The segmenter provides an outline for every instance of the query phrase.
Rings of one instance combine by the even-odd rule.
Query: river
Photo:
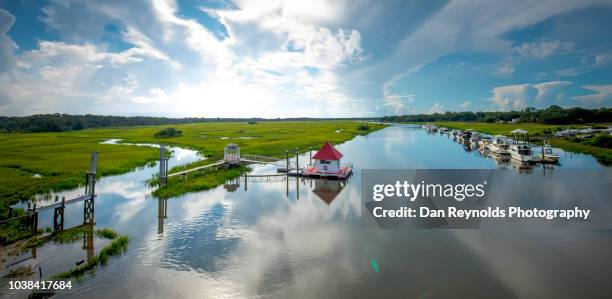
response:
[[[442,297],[541,298],[612,297],[610,278],[612,274],[612,232],[607,230],[497,231],[465,230],[397,230],[365,229],[361,227],[360,170],[388,168],[492,169],[500,167],[520,171],[511,163],[499,163],[474,151],[467,151],[447,136],[429,134],[415,125],[395,125],[365,136],[360,136],[336,147],[344,155],[343,162],[353,162],[356,172],[348,182],[295,179],[267,182],[230,183],[210,190],[168,199],[153,198],[145,181],[158,171],[156,166],[146,167],[121,175],[101,178],[98,183],[95,216],[96,228],[107,227],[130,237],[129,251],[75,283],[71,294],[89,298],[196,297],[243,297],[260,295],[266,297],[399,297],[438,298]],[[80,243],[67,245],[49,244],[37,249],[37,258],[22,263],[42,268],[45,275],[67,270],[86,255]],[[560,165],[519,170],[527,175],[553,175],[557,169],[605,169],[591,156],[554,150],[561,156]],[[170,166],[184,164],[201,159],[194,151],[174,148]],[[82,204],[67,206],[67,226],[78,225],[82,218]],[[52,210],[41,214],[40,227],[52,226]],[[269,173],[275,171],[272,166],[255,165],[252,173]],[[59,196],[82,193],[82,189],[59,193]],[[96,239],[96,251],[109,241]],[[301,156],[301,166],[308,162],[308,154]]]

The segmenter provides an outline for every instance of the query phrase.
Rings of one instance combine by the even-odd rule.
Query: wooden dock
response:
[[[169,177],[181,175],[185,175],[191,172],[197,171],[219,166],[225,164],[225,161],[223,160],[210,164],[201,166],[186,170],[170,174],[167,175],[167,177]]]
[[[63,202],[64,205],[67,205],[89,199],[93,196],[89,194],[84,194],[74,198],[70,199]],[[62,201],[58,201],[50,204],[44,205],[39,205],[36,210],[42,210],[54,208],[62,206]]]

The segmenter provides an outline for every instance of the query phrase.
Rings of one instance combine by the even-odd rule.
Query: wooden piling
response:
[[[245,180],[244,186],[244,190],[247,191],[248,175],[245,171],[244,176],[244,182]]]
[[[298,175],[299,167],[299,148],[296,148],[296,175]]]
[[[310,145],[309,150],[309,164],[312,165],[312,148]]]

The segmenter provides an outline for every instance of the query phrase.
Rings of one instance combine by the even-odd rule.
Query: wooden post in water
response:
[[[90,170],[87,174],[87,178],[88,188],[86,189],[87,193],[85,194],[89,195],[89,198],[85,199],[84,204],[84,217],[83,224],[94,224],[95,222],[94,216],[95,198],[95,189],[96,177],[97,163],[98,157],[97,152],[93,152],[91,159],[91,165]]]
[[[309,164],[312,165],[312,146],[309,146]]]
[[[296,147],[296,175],[300,174],[299,173],[299,148]]]
[[[38,229],[38,211],[36,211],[36,203],[34,203],[32,209],[29,208],[29,204],[28,206],[29,224],[31,231],[35,234],[37,233]]]
[[[29,229],[35,234],[37,233],[38,223],[38,211],[36,211],[36,203],[33,204],[33,209],[29,202],[28,204],[27,215],[27,228]]]
[[[299,199],[299,148],[296,147],[296,198]]]
[[[244,183],[244,190],[247,191],[247,185],[248,179],[246,171],[244,174],[245,185]]]
[[[87,252],[87,259],[88,261],[92,259],[95,256],[94,251],[94,237],[93,239],[94,233],[93,228],[93,224],[89,224],[87,228],[83,237],[83,245],[82,249],[86,250]]]
[[[289,152],[287,149],[286,154],[286,195],[288,198],[289,194]]]
[[[56,232],[63,231],[64,229],[64,221],[65,201],[65,197],[62,197],[62,199],[61,206],[55,208],[54,211],[54,231]]]
[[[158,198],[158,233],[159,235],[163,235],[164,221],[165,218],[167,218],[167,199]]]
[[[289,152],[287,149],[286,154],[286,170],[288,174],[289,171]]]
[[[163,186],[162,187],[166,186],[167,180],[167,162],[165,156],[165,145],[161,144],[160,145],[160,151],[159,170],[159,174],[160,186]]]

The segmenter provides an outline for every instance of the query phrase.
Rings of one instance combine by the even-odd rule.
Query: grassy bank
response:
[[[585,143],[575,142],[564,138],[552,137],[552,133],[560,128],[564,129],[569,126],[550,125],[531,123],[483,123],[461,122],[437,122],[436,125],[450,128],[463,130],[470,129],[480,132],[493,135],[503,135],[510,136],[512,130],[520,128],[528,131],[530,136],[547,136],[553,146],[561,148],[568,151],[589,154],[595,157],[601,163],[605,165],[612,165],[612,149],[590,145]],[[570,126],[573,128],[582,127],[583,125],[577,126]]]
[[[0,134],[0,192],[0,219],[6,217],[6,210],[9,205],[21,200],[28,199],[34,194],[76,187],[84,183],[84,174],[89,168],[91,153],[96,150],[99,154],[98,171],[101,176],[126,172],[136,167],[144,165],[158,156],[157,149],[132,146],[99,144],[99,142],[112,136],[121,136],[121,130],[117,129],[114,134],[110,132],[99,132],[95,130],[87,130],[75,132],[53,133]]]
[[[553,146],[561,148],[568,151],[589,154],[596,158],[599,162],[603,164],[608,166],[612,165],[612,149],[604,148],[576,142],[571,141],[567,139],[561,138],[554,138],[550,140]]]
[[[196,192],[211,189],[239,176],[250,169],[243,166],[227,169],[220,169],[216,171],[193,172],[188,174],[184,177],[178,176],[170,177],[167,186],[154,191],[153,195],[159,198],[168,198],[177,196],[191,192]],[[152,185],[158,182],[152,181]]]

